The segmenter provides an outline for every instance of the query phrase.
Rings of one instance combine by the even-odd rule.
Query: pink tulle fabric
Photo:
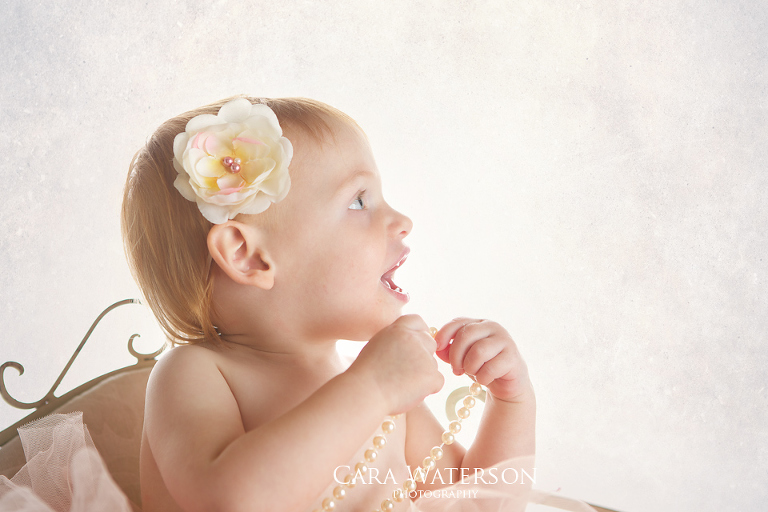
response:
[[[431,493],[425,493],[411,505],[411,512],[553,512],[557,510],[564,510],[572,512],[596,512],[594,508],[583,502],[563,497],[531,488],[529,478],[526,485],[515,482],[516,478],[505,481],[498,477],[493,484],[493,478],[479,479],[470,477],[462,481]],[[504,475],[507,471],[511,475],[524,475],[525,470],[530,474],[534,464],[534,457],[521,457],[504,461],[486,470],[486,474]],[[520,482],[525,482],[525,478],[521,476]]]
[[[83,422],[81,411],[67,414],[56,414],[42,418],[18,429],[27,463],[12,479],[0,475],[0,511],[21,512],[132,512],[129,502],[108,472]]]
[[[0,512],[131,512],[129,501],[111,477],[82,421],[82,413],[74,412],[67,414],[55,414],[42,418],[19,429],[19,434],[27,463],[11,480],[0,475]],[[543,512],[561,510],[576,512],[595,512],[594,508],[582,502],[531,489],[529,485],[505,482],[498,478],[495,484],[470,478],[432,493],[425,493],[411,504],[411,512]],[[533,458],[521,458],[505,461],[494,466],[496,475],[503,475],[505,470],[514,470],[522,475],[523,468],[533,468]]]

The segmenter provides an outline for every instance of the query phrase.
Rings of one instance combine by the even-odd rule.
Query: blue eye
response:
[[[365,209],[365,204],[363,200],[363,193],[361,192],[357,197],[351,204],[348,209],[357,210],[361,210]]]

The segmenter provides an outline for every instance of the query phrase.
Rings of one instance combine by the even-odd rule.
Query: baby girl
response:
[[[388,205],[382,194],[381,178],[364,131],[350,117],[323,103],[302,98],[266,99],[237,97],[200,108],[165,122],[132,162],[124,197],[122,223],[129,263],[144,296],[174,347],[155,365],[148,383],[141,457],[143,511],[215,511],[410,510],[419,491],[436,490],[505,461],[534,454],[535,398],[526,367],[510,335],[494,321],[457,317],[432,334],[419,315],[401,315],[409,296],[395,283],[395,270],[405,262],[409,252],[404,240],[413,228],[411,220]],[[466,450],[442,427],[422,401],[440,389],[444,381],[435,356],[449,364],[456,375],[467,374],[488,390],[477,438]],[[355,361],[346,361],[336,350],[337,339],[367,341]],[[429,471],[414,478],[415,467]]]

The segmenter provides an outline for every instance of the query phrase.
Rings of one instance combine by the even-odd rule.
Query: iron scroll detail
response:
[[[121,306],[129,304],[142,304],[138,299],[127,299],[116,302],[104,309],[94,321],[91,326],[48,392],[40,400],[28,403],[17,400],[9,394],[4,380],[6,368],[12,368],[18,371],[19,376],[24,375],[24,366],[14,361],[8,361],[0,365],[0,396],[10,405],[19,409],[37,409],[46,405],[58,398],[54,394],[68,371],[96,327],[106,314]],[[150,354],[144,354],[136,351],[133,346],[133,341],[140,334],[132,334],[128,341],[128,350],[137,360],[134,366],[143,366],[152,362],[163,351],[164,347]]]

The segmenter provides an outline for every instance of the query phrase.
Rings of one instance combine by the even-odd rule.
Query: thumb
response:
[[[433,327],[429,330],[431,331],[437,345],[435,349],[435,355],[448,364],[450,362],[449,358],[448,353],[451,349],[451,341],[448,337],[443,334],[442,337],[440,331],[439,331]]]
[[[455,330],[449,329],[450,324],[446,324],[444,327],[439,330],[431,327],[431,333],[437,344],[436,351],[439,353],[448,350],[451,342],[452,337],[455,335]]]
[[[450,345],[447,345],[446,347],[442,349],[438,349],[435,353],[439,359],[441,359],[443,362],[450,363],[449,357]]]

